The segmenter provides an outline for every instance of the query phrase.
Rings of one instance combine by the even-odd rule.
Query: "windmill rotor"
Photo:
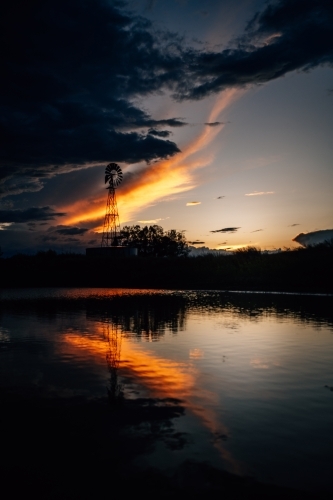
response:
[[[108,164],[105,170],[105,183],[109,182],[110,186],[111,187],[115,188],[116,187],[121,183],[123,178],[123,174],[121,169],[119,165],[115,163],[111,163],[109,164]]]

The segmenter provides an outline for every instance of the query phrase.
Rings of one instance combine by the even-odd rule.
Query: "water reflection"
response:
[[[125,335],[120,336],[118,325],[111,319],[107,321],[102,316],[99,322],[95,324],[95,336],[83,339],[81,335],[70,333],[65,335],[64,340],[70,345],[98,358],[106,354],[107,364],[111,376],[108,391],[109,397],[113,403],[122,395],[123,384],[119,384],[118,377],[119,372],[126,385],[128,395],[137,395],[151,397],[180,402],[184,407],[199,419],[201,423],[209,432],[214,446],[218,451],[231,472],[238,473],[242,472],[240,465],[232,456],[230,452],[224,447],[223,443],[227,437],[228,431],[217,411],[217,395],[208,387],[202,387],[200,371],[192,364],[184,361],[180,362],[159,356],[145,349],[141,344],[131,342],[131,338]],[[120,322],[120,317],[116,319]]]
[[[107,365],[110,376],[109,386],[107,389],[108,397],[110,404],[116,404],[120,402],[124,396],[122,386],[119,382],[118,377],[118,373],[120,360],[121,350],[121,335],[118,329],[118,324],[111,322],[107,322],[105,326],[105,330],[104,338],[107,344],[107,350],[106,357]]]
[[[331,421],[333,417],[332,387],[333,331],[332,297],[318,297],[235,294],[211,292],[166,292],[160,291],[145,293],[127,290],[79,290],[53,294],[49,290],[23,294],[17,298],[3,293],[0,305],[0,346],[2,386],[38,387],[61,397],[79,395],[91,398],[106,395],[114,407],[125,398],[128,402],[144,398],[157,405],[177,405],[175,431],[182,438],[171,446],[173,462],[181,462],[188,457],[205,459],[234,473],[253,475],[266,481],[306,488],[329,487],[327,464],[332,461]],[[167,464],[162,449],[158,446],[152,461]]]

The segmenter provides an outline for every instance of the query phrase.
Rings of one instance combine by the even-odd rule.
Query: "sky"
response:
[[[0,34],[3,51],[3,73],[0,83],[0,246],[4,256],[50,249],[62,252],[84,251],[86,246],[100,246],[107,196],[104,181],[104,169],[109,162],[119,163],[125,178],[116,191],[121,225],[160,225],[166,230],[184,231],[187,240],[212,249],[234,249],[250,245],[264,249],[291,248],[333,235],[332,170],[333,92],[333,5],[331,0],[239,0],[128,0],[48,0],[29,2],[11,0],[2,7]]]

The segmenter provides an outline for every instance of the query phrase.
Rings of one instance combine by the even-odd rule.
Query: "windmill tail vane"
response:
[[[105,170],[105,183],[109,183],[108,188],[107,186],[108,193],[105,216],[103,230],[101,246],[106,247],[117,246],[120,233],[120,224],[115,191],[123,179],[123,174],[121,168],[115,163],[109,163]]]

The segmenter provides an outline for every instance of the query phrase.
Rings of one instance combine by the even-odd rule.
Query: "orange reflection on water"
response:
[[[139,383],[145,386],[158,397],[168,397],[180,399],[191,394],[196,383],[192,367],[166,359],[152,356],[152,353],[134,347],[127,339],[123,337],[121,347],[121,359],[119,365],[124,375],[128,374],[135,378]],[[97,338],[85,337],[73,333],[69,333],[64,336],[65,342],[70,346],[77,348],[83,349],[92,356],[96,356],[100,359],[106,356],[107,350],[107,337],[101,339]]]
[[[217,448],[225,462],[229,465],[232,472],[241,473],[240,465],[223,445],[220,438],[228,435],[228,430],[220,420],[215,409],[217,402],[216,394],[200,386],[200,372],[190,363],[183,363],[159,357],[148,351],[143,349],[141,345],[132,343],[125,337],[121,337],[121,357],[119,365],[122,375],[129,376],[138,384],[149,390],[153,396],[160,398],[173,398],[181,400],[185,407],[198,417],[202,423],[211,433],[213,437],[213,445]],[[100,325],[96,324],[96,332],[102,333],[103,337],[84,337],[70,332],[64,335],[64,339],[67,346],[82,350],[101,361],[101,357],[105,358],[109,350],[108,336],[105,324]]]

